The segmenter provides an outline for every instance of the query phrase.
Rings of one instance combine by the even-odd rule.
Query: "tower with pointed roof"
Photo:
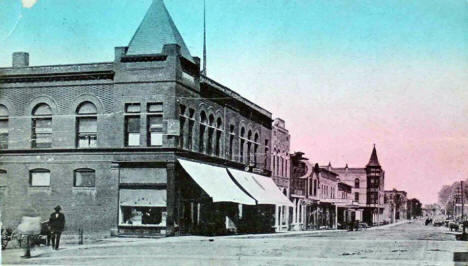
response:
[[[378,207],[383,204],[384,194],[384,173],[378,159],[375,143],[368,163],[366,166],[367,184],[367,205],[370,207],[376,207],[373,212],[371,216],[378,217],[381,213],[382,209]]]
[[[378,158],[376,146],[374,144],[368,163],[363,167],[349,167],[347,163],[344,167],[332,167],[331,163],[323,167],[330,169],[338,174],[340,179],[352,187],[352,191],[355,203],[362,209],[362,214],[358,217],[363,221],[370,224],[377,224],[382,221],[384,190],[384,186],[385,172],[380,163]]]
[[[172,44],[177,44],[180,48],[181,56],[193,63],[195,63],[182,37],[173,21],[162,0],[153,0],[151,5],[130,42],[126,54],[129,55],[146,55],[161,54],[165,45]]]

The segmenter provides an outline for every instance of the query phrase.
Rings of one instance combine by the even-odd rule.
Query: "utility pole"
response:
[[[204,7],[203,20],[203,26],[204,30],[203,35],[203,63],[202,74],[206,76],[207,75],[206,62],[207,58],[206,45],[206,0],[204,0],[204,4],[203,9]]]
[[[460,193],[462,208],[461,213],[462,221],[466,220],[464,218],[464,184],[463,179],[460,183]]]

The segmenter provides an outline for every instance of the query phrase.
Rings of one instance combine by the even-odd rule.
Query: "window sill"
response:
[[[95,191],[96,189],[96,187],[73,187],[73,190],[76,191]]]
[[[47,187],[28,187],[28,193],[44,193],[44,192],[48,194],[51,194],[52,190],[53,189],[49,186]]]
[[[75,194],[88,195],[95,197],[96,195],[96,188],[94,187],[74,187],[72,188],[72,192],[75,196]]]

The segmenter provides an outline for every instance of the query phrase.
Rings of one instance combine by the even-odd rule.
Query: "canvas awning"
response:
[[[212,198],[213,202],[234,202],[249,205],[255,205],[256,203],[254,199],[253,199],[240,189],[232,180],[224,167],[218,167],[206,164],[186,160],[182,159],[178,159],[179,162],[185,170],[200,187]]]
[[[237,182],[253,197],[257,200],[258,204],[268,204],[286,206],[294,207],[294,206],[285,195],[281,192],[277,186],[271,178],[266,177],[248,172],[231,169],[229,168],[228,170]]]
[[[167,207],[167,195],[166,190],[144,189],[119,189],[119,202],[120,206],[129,207]]]

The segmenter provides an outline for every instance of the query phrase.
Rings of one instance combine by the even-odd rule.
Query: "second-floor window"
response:
[[[355,192],[354,196],[356,196],[354,198],[356,199],[354,200],[358,202],[359,200],[359,192]]]
[[[6,106],[2,105],[0,105],[0,150],[3,149],[8,149],[8,145],[9,127],[9,112]]]
[[[231,160],[233,159],[233,153],[235,134],[235,127],[234,125],[230,125],[229,132],[229,144],[228,159]]]
[[[141,107],[139,103],[129,103],[131,104],[126,104],[125,109],[125,146],[129,147],[133,147],[140,146],[140,119]]]
[[[222,145],[223,127],[223,122],[221,118],[218,118],[216,122],[215,137],[215,143],[214,141],[215,149],[214,147],[215,156],[221,156],[222,154]]]
[[[148,106],[148,118],[147,116],[148,122],[147,121],[148,128],[148,146],[162,146],[163,144],[163,103],[149,103]]]
[[[268,160],[269,162],[269,152],[270,154],[269,147],[269,141],[267,138],[265,141],[264,158],[264,167],[265,169],[269,169]]]
[[[360,188],[360,181],[357,177],[355,180],[355,188]]]
[[[41,103],[36,106],[33,110],[32,115],[33,116],[32,121],[32,148],[52,148],[52,111],[49,105],[45,104],[46,103]]]
[[[316,196],[317,196],[317,193],[318,183],[316,179],[314,179],[313,184],[313,195]]]
[[[182,149],[186,147],[185,139],[187,136],[186,128],[187,126],[186,107],[186,106],[181,104],[179,107],[179,122],[180,126],[179,139],[179,145]]]
[[[77,148],[93,148],[97,147],[97,111],[96,107],[93,103],[89,102],[84,102],[78,107],[77,112]]]

